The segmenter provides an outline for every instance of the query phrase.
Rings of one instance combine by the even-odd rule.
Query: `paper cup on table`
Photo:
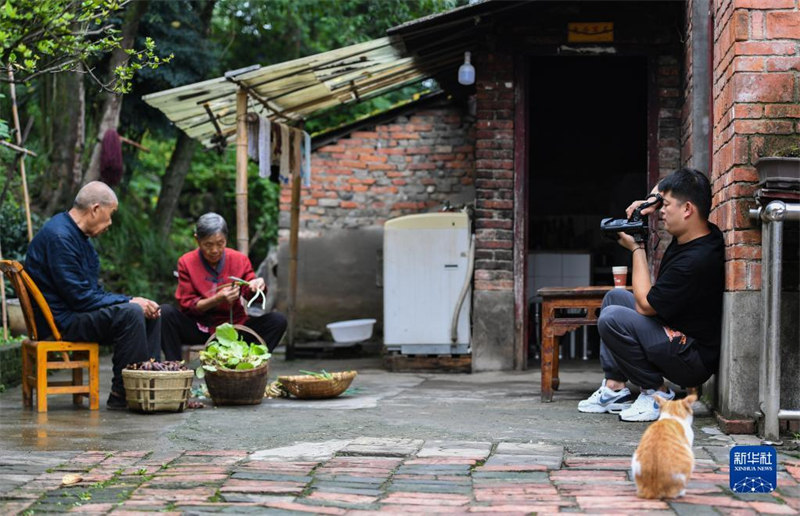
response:
[[[614,288],[625,288],[627,284],[627,274],[628,270],[627,266],[612,266],[612,271],[614,283]]]

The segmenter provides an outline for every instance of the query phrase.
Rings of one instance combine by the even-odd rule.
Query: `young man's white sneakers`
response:
[[[664,392],[652,389],[643,389],[634,403],[629,407],[619,413],[619,419],[623,421],[634,422],[647,422],[657,420],[660,414],[660,408],[653,396],[659,396],[667,400],[673,400],[676,394],[671,390]]]
[[[588,398],[579,402],[578,407],[578,411],[586,413],[618,413],[623,410],[630,407],[632,403],[632,395],[629,389],[626,387],[616,391],[606,387],[606,380],[604,379],[600,388],[597,390]]]

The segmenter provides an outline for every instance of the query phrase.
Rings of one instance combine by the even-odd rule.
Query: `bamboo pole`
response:
[[[7,305],[5,291],[5,285],[4,274],[0,271],[0,306],[1,308],[0,317],[2,320],[3,334],[3,338],[6,342],[9,336],[8,331],[8,320]],[[1,244],[0,247],[0,260],[4,259],[3,258]]]
[[[236,151],[236,180],[235,185],[236,207],[237,249],[245,255],[249,254],[248,213],[248,195],[247,174],[248,158],[247,153],[248,139],[246,123],[247,105],[248,99],[247,92],[241,88],[237,92],[237,128]]]
[[[294,346],[296,310],[298,264],[298,244],[301,179],[300,175],[301,160],[300,144],[299,140],[295,145],[290,147],[293,151],[294,165],[291,169],[292,177],[290,224],[289,290],[288,303],[288,335],[286,353],[286,359],[291,361],[294,357]],[[302,131],[291,131],[291,140],[302,138]]]
[[[30,200],[28,191],[25,167],[25,153],[22,153],[19,160],[20,166],[20,172],[22,184],[24,205],[26,213],[27,231],[28,240],[31,241],[33,237],[31,213],[30,208]],[[22,147],[22,133],[20,125],[16,97],[15,86],[13,76],[13,72],[10,68],[8,72],[9,80],[10,95],[12,103],[12,113],[14,125],[16,132],[16,140],[17,146]]]

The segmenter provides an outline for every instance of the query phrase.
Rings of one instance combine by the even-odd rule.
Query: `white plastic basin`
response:
[[[372,335],[373,327],[377,319],[358,319],[331,323],[326,325],[336,342],[358,342],[369,339]]]

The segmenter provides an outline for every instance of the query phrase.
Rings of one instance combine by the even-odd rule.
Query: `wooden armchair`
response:
[[[10,260],[0,260],[0,271],[9,278],[19,298],[29,336],[22,344],[22,384],[23,402],[25,406],[32,407],[32,391],[36,390],[37,411],[47,412],[47,394],[72,394],[74,403],[80,406],[83,397],[88,397],[90,410],[99,409],[99,343],[69,342],[63,340],[47,302],[38,288],[19,262]],[[35,315],[32,302],[35,302],[48,324],[51,334],[47,340],[40,340],[35,321]],[[72,380],[48,382],[48,371],[70,369],[72,373]],[[88,385],[83,384],[83,368],[88,370]]]

